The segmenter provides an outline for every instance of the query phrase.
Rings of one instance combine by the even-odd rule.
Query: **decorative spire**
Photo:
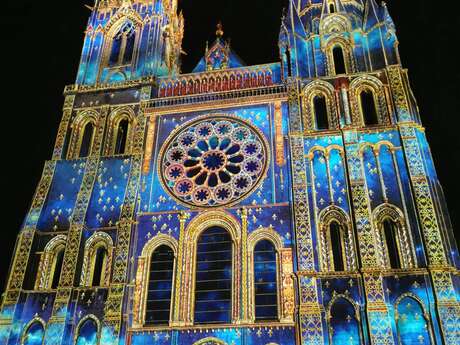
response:
[[[217,27],[216,34],[217,38],[222,38],[224,34],[222,22],[221,24],[221,21],[219,21],[216,27]]]

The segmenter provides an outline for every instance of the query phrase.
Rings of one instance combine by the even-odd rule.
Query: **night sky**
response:
[[[50,159],[62,111],[64,86],[74,82],[82,48],[83,34],[90,11],[83,4],[94,4],[89,0],[56,2],[7,0],[0,13],[1,66],[2,90],[0,94],[1,104],[2,133],[0,137],[3,156],[1,186],[3,193],[0,277],[0,290],[3,290],[17,234],[28,209],[40,177],[45,160]],[[460,130],[460,93],[457,89],[460,79],[458,54],[453,48],[459,41],[460,12],[454,8],[456,1],[406,0],[387,0],[388,6],[397,27],[403,66],[408,68],[412,85],[431,146],[439,176],[444,188],[454,228],[460,225],[460,187],[457,181],[460,173]],[[282,10],[288,0],[182,0],[180,6],[184,13],[186,24],[183,48],[187,54],[183,59],[183,72],[190,72],[204,53],[205,42],[214,40],[215,25],[220,19],[223,23],[226,37],[231,39],[233,49],[248,65],[278,61],[277,41]]]

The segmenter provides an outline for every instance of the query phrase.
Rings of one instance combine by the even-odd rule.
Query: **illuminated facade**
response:
[[[215,42],[207,47],[203,58],[189,75],[180,73],[180,62],[183,22],[176,0],[97,0],[89,19],[76,84],[66,88],[62,119],[51,161],[47,161],[30,209],[21,228],[0,313],[0,343],[11,345],[105,345],[114,344],[249,345],[460,344],[459,258],[442,193],[406,71],[401,66],[395,27],[385,5],[372,0],[291,0],[281,24],[279,40],[280,62],[249,67],[234,53],[219,24]]]

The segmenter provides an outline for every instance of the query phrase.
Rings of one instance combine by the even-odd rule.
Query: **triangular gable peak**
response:
[[[246,66],[246,65],[232,49],[231,49],[229,41],[226,41],[222,38],[223,34],[222,25],[219,23],[217,26],[216,36],[218,36],[210,48],[207,44],[205,54],[197,65],[193,70],[193,73],[196,73],[208,71],[223,70],[229,68],[236,68]]]

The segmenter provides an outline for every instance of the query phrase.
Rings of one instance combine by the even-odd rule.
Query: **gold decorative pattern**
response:
[[[284,140],[283,129],[282,106],[280,100],[274,103],[275,112],[274,114],[275,132],[275,136],[276,158],[276,162],[278,166],[284,166],[285,162],[286,162],[285,157]]]
[[[401,74],[401,70],[400,66],[390,66],[387,68],[393,97],[396,107],[398,115],[399,122],[408,122],[412,120],[411,118],[409,106],[405,91]]]
[[[63,111],[63,116],[59,127],[54,149],[53,154],[53,160],[61,159],[64,153],[63,150],[65,143],[65,141],[70,122],[75,99],[75,95],[67,95],[64,102]]]
[[[41,179],[38,186],[33,199],[31,207],[26,219],[25,227],[31,228],[35,228],[38,222],[40,215],[51,185],[56,167],[56,161],[47,161],[45,164]]]

